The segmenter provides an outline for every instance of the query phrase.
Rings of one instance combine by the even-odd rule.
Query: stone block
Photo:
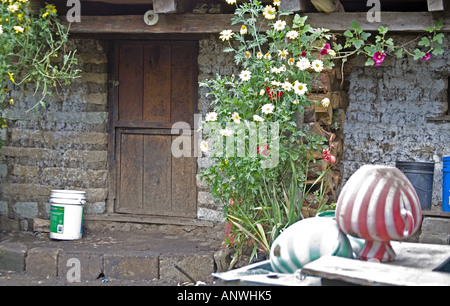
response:
[[[98,275],[103,271],[104,267],[104,256],[102,253],[98,253],[91,251],[64,251],[59,253],[58,264],[58,277],[66,277],[68,272],[72,272],[74,267],[70,259],[75,259],[79,260],[80,266],[80,278],[81,282],[89,281],[97,279]]]
[[[18,243],[1,242],[0,247],[0,270],[6,271],[23,272],[25,271],[25,259],[28,250],[26,245]]]
[[[425,217],[422,223],[422,231],[419,240],[420,243],[447,244],[450,244],[450,218],[445,218]]]
[[[57,277],[58,263],[58,255],[61,249],[57,248],[47,248],[37,247],[29,250],[26,259],[26,273],[38,277]]]
[[[38,214],[38,203],[36,202],[18,202],[13,205],[13,209],[17,216],[25,218],[33,218],[37,216]]]
[[[212,279],[211,273],[214,273],[214,254],[191,254],[187,255],[166,255],[160,256],[160,279],[167,280],[174,280],[180,282],[185,282],[190,280],[173,266],[176,264],[192,277],[196,281],[210,282]]]
[[[147,252],[129,252],[109,254],[105,254],[105,268],[104,272],[106,276],[117,279],[134,280],[151,280],[159,278],[159,260],[158,256]]]

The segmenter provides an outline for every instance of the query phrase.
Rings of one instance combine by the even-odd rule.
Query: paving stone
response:
[[[33,276],[42,277],[57,277],[58,258],[58,254],[62,251],[58,248],[49,248],[37,247],[29,250],[26,259],[26,273],[27,273]]]
[[[103,270],[104,263],[103,254],[92,251],[64,251],[59,254],[58,267],[58,277],[69,277],[68,274],[73,275],[73,273],[78,273],[77,269],[79,268],[80,278],[80,282],[95,280]]]
[[[18,243],[2,242],[0,245],[0,270],[7,271],[23,272],[25,269],[25,258],[28,250],[25,244]]]
[[[159,278],[159,259],[157,255],[143,251],[133,252],[115,253],[105,254],[105,268],[104,273],[106,277],[111,277],[116,279],[137,280],[151,280]]]
[[[210,282],[212,279],[211,273],[214,273],[214,261],[213,254],[200,254],[178,255],[168,255],[160,255],[160,279],[167,280],[175,280],[179,282],[185,282],[190,280],[173,266],[175,264],[181,268],[196,281]]]

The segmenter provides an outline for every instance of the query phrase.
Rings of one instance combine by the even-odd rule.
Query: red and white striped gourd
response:
[[[339,196],[336,208],[336,220],[339,227],[344,233],[365,239],[366,243],[359,254],[361,260],[377,260],[381,262],[394,261],[395,253],[390,244],[390,240],[401,240],[414,234],[420,227],[422,215],[420,201],[413,186],[405,175],[398,169],[393,167],[372,165],[365,165],[355,172],[346,183]]]

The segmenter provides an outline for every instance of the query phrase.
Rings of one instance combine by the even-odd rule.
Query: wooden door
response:
[[[171,127],[176,122],[187,122],[191,127],[193,136],[195,106],[197,98],[197,44],[193,42],[159,42],[121,42],[116,44],[115,52],[116,62],[116,101],[113,113],[113,127],[115,135],[116,196],[115,212],[136,214],[196,218],[197,211],[196,196],[196,161],[193,154],[189,157],[174,158],[171,153],[172,141],[179,136],[171,134]]]

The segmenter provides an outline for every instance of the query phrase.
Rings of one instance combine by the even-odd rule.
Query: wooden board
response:
[[[379,285],[414,286],[420,285],[425,286],[450,286],[450,273],[431,271],[450,257],[450,246],[412,243],[402,243],[394,242],[393,247],[397,254],[396,260],[391,263],[384,263],[368,262],[331,256],[326,256],[308,264],[302,269],[302,273],[307,275],[316,276],[331,280],[337,280],[360,285],[366,285],[370,286]]]
[[[164,14],[159,16],[159,22],[153,26],[147,26],[144,22],[142,16],[129,15],[119,16],[83,16],[81,23],[72,23],[70,30],[73,34],[171,34],[181,33],[185,34],[214,33],[219,33],[225,29],[230,29],[237,32],[240,28],[240,24],[231,26],[231,21],[232,15],[224,14],[206,14],[202,15],[196,14]],[[361,13],[333,13],[329,14],[317,13],[308,13],[308,23],[315,27],[325,28],[335,31],[345,31],[350,28],[353,20],[359,21],[362,29],[368,31],[377,31],[380,26],[387,26],[389,31],[398,32],[423,32],[426,27],[433,26],[434,20],[432,13],[428,12],[410,12],[406,13],[390,12],[383,12],[382,16],[381,23],[372,23],[367,20],[367,12]],[[450,32],[450,17],[444,17],[444,23],[443,32]],[[262,27],[263,31],[267,30],[267,27]]]
[[[428,10],[431,11],[443,11],[444,9],[444,1],[442,0],[427,0]]]

